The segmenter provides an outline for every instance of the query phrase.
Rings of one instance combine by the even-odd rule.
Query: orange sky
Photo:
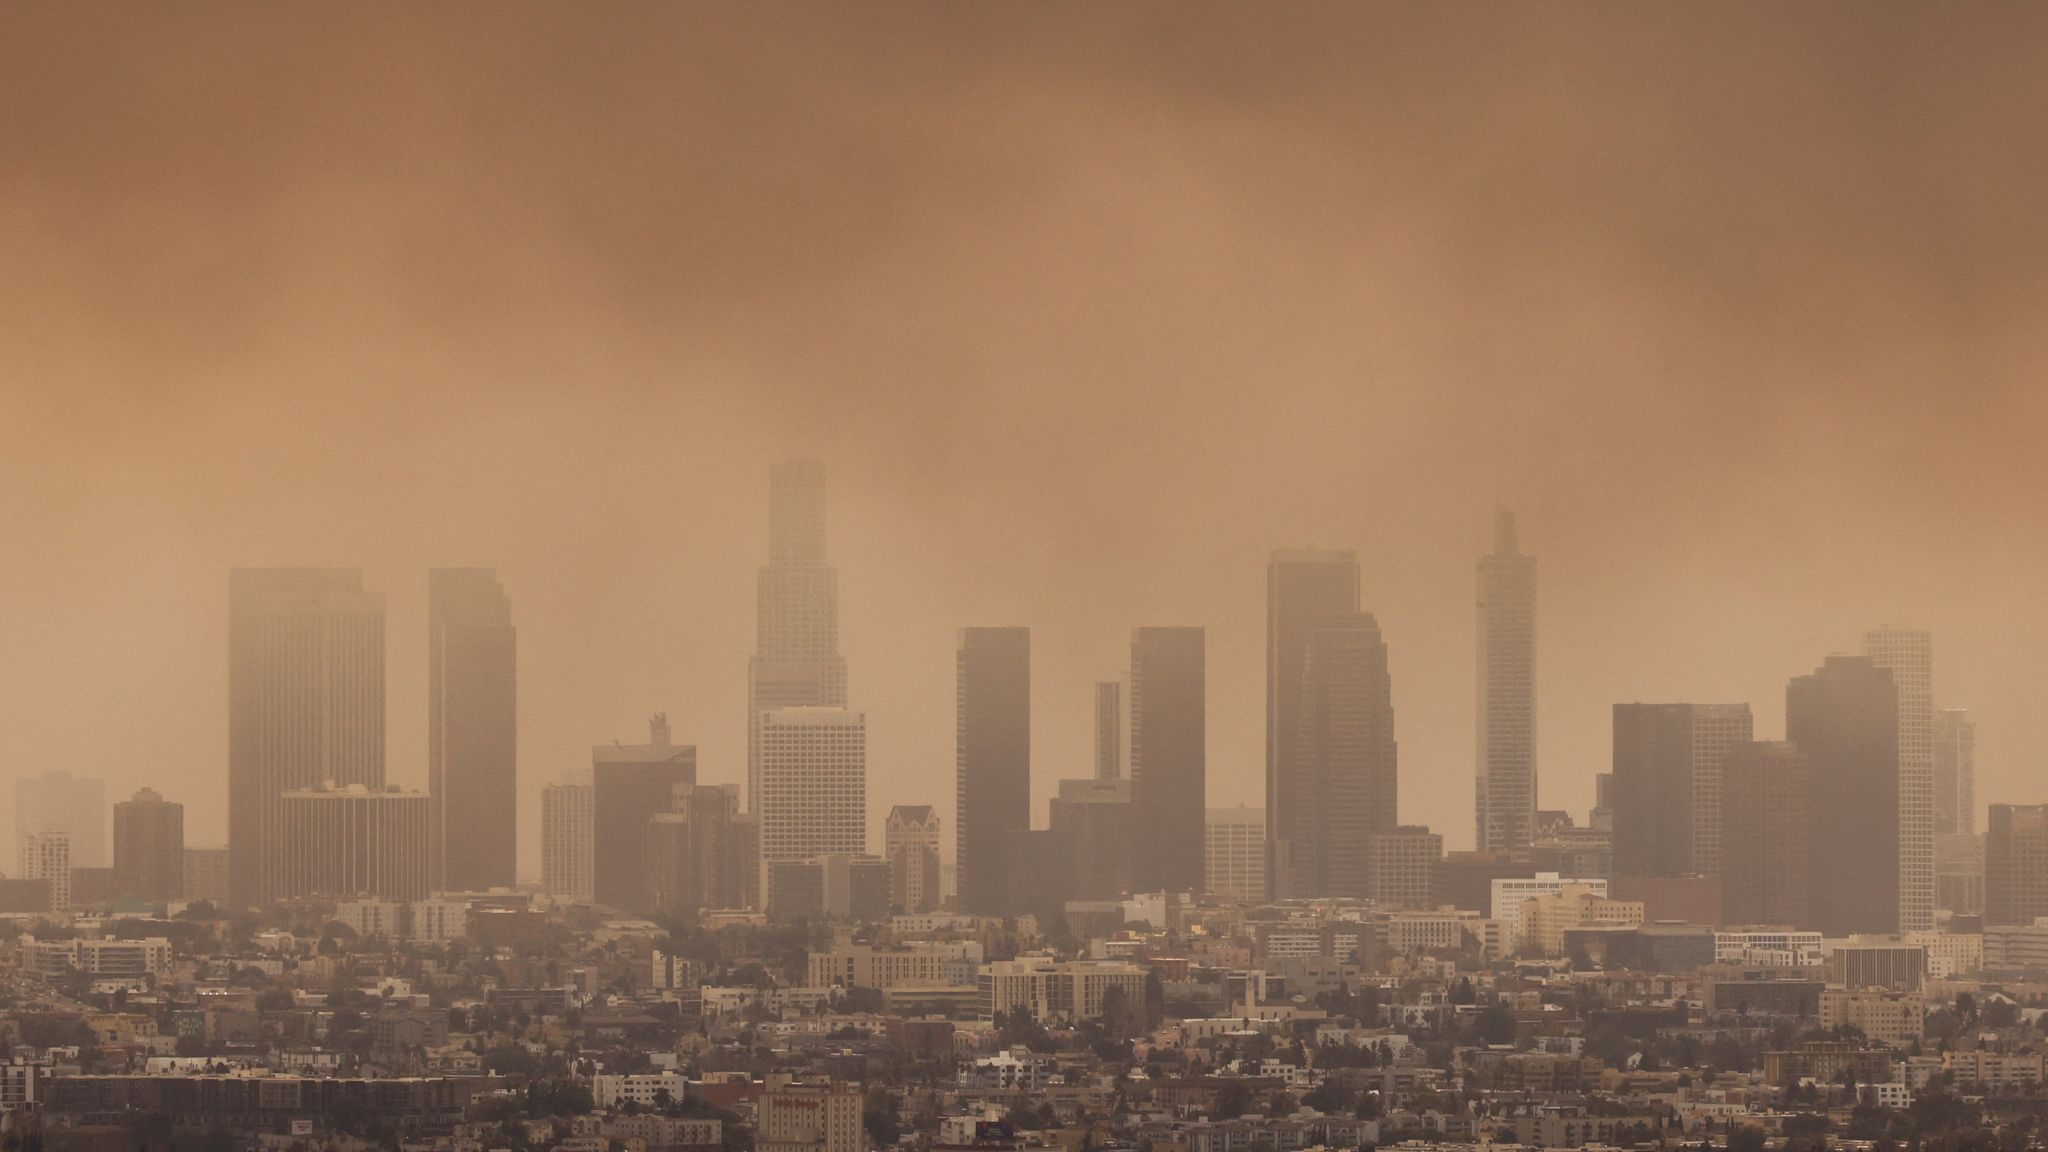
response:
[[[359,564],[389,599],[392,778],[424,783],[424,568],[439,563],[496,564],[522,627],[523,868],[537,870],[538,788],[666,708],[714,781],[743,776],[744,674],[770,458],[810,453],[829,463],[852,702],[870,712],[873,807],[928,801],[951,813],[953,629],[968,623],[1034,626],[1038,811],[1057,777],[1087,773],[1090,682],[1122,671],[1132,624],[1209,626],[1212,802],[1257,801],[1263,764],[1263,555],[1275,544],[1355,547],[1392,653],[1406,817],[1471,840],[1472,570],[1496,503],[1512,504],[1541,567],[1540,748],[1545,806],[1586,806],[1615,700],[1749,700],[1777,736],[1785,681],[1889,619],[1936,628],[1938,702],[1979,712],[1982,800],[2042,800],[2040,682],[2048,649],[2044,296],[2048,9],[2008,6],[446,4],[12,5],[0,22],[0,776],[64,767],[187,802],[193,844],[224,834],[226,568],[239,564]]]

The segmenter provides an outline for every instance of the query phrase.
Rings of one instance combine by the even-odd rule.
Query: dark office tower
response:
[[[144,787],[131,800],[113,805],[113,877],[116,896],[156,903],[184,898],[184,864],[183,805],[164,801],[157,792]]]
[[[1935,714],[1933,738],[1934,805],[1933,810],[1935,835],[1975,833],[1975,723],[1966,709],[1942,709]]]
[[[437,891],[477,891],[516,884],[516,636],[508,599],[493,570],[485,568],[437,568],[429,572],[428,627],[428,773],[433,839],[431,862],[432,888]]]
[[[1137,886],[1144,891],[1201,892],[1204,886],[1206,795],[1205,629],[1198,627],[1141,627],[1133,631],[1131,675],[1131,768],[1134,833],[1142,841],[1134,865]]]
[[[1809,767],[1799,748],[1789,743],[1740,741],[1727,747],[1721,766],[1725,802],[1720,877],[1723,922],[1729,926],[1778,925],[1803,928],[1813,921],[1808,886],[1811,867],[1808,848],[1811,803]]]
[[[1116,681],[1098,682],[1095,686],[1095,779],[1105,781],[1121,780],[1123,773],[1122,684]]]
[[[761,733],[763,713],[785,708],[847,706],[846,664],[839,652],[836,571],[827,561],[826,498],[823,467],[814,460],[795,460],[773,464],[770,473],[770,557],[757,577],[757,644],[749,664],[748,735],[748,807],[757,814],[761,809]]]
[[[1306,647],[1300,693],[1295,709],[1299,733],[1291,749],[1297,772],[1291,790],[1297,809],[1290,822],[1294,897],[1338,896],[1369,900],[1373,892],[1369,838],[1397,828],[1397,752],[1386,646],[1373,616],[1361,612],[1323,616],[1313,630]]]
[[[1729,746],[1752,737],[1752,718],[1748,705],[1640,704],[1615,704],[1613,711],[1612,827],[1615,876],[1625,878],[1717,875],[1724,832],[1722,764]]]
[[[1132,889],[1132,867],[1140,851],[1133,846],[1133,822],[1130,780],[1070,779],[1059,781],[1058,793],[1049,803],[1049,828],[1065,877],[1063,884],[1068,899],[1091,901],[1117,900]]]
[[[981,627],[961,630],[956,656],[956,861],[960,907],[971,914],[1005,914],[1008,862],[1003,849],[1005,833],[1030,828],[1030,633],[1023,627]]]
[[[645,869],[650,816],[671,810],[675,787],[696,783],[696,747],[672,744],[666,714],[657,714],[651,722],[649,743],[641,745],[598,745],[593,747],[593,897],[596,904],[633,912],[646,912],[651,906]]]
[[[1984,925],[2027,925],[2048,914],[2048,805],[1997,805],[1989,806],[1984,862]]]
[[[738,907],[747,887],[741,873],[753,866],[750,854],[741,854],[743,846],[732,833],[732,822],[739,814],[737,785],[678,785],[672,792],[673,811],[652,815],[648,821],[647,854],[649,904],[657,910],[692,918],[701,910]]]
[[[328,784],[382,789],[385,775],[384,610],[382,594],[364,592],[359,569],[236,569],[231,573],[229,636],[229,815],[230,899],[237,905],[268,904],[283,870],[284,793]]]
[[[1898,895],[1900,847],[1898,694],[1890,673],[1866,657],[1830,656],[1815,673],[1793,679],[1787,689],[1786,727],[1788,738],[1806,758],[1810,773],[1809,845],[1813,927],[1830,936],[1897,931],[1899,915]]]
[[[1319,622],[1330,615],[1356,613],[1359,605],[1359,576],[1355,554],[1348,551],[1276,550],[1269,556],[1268,577],[1266,741],[1267,893],[1278,898],[1302,895],[1294,875],[1307,856],[1295,846],[1297,814],[1301,811],[1296,789],[1304,769],[1295,747],[1301,735],[1300,711],[1304,669],[1310,640]]]
[[[1531,844],[1537,803],[1535,631],[1536,559],[1520,554],[1513,514],[1503,509],[1497,513],[1494,551],[1477,562],[1476,842],[1479,851],[1526,849]]]

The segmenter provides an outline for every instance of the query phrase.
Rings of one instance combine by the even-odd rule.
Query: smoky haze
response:
[[[1133,624],[1208,626],[1211,804],[1263,796],[1264,556],[1276,544],[1354,548],[1390,650],[1406,818],[1472,840],[1474,564],[1504,503],[1540,562],[1539,723],[1543,807],[1586,808],[1616,700],[1751,701],[1762,737],[1781,733],[1784,683],[1886,620],[1935,630],[1937,703],[1978,714],[1980,801],[2041,801],[2039,683],[2048,634],[2043,377],[2048,10],[2016,6],[984,5],[7,5],[0,15],[0,772],[103,774],[112,800],[148,783],[188,805],[189,844],[224,842],[227,569],[236,565],[358,565],[388,600],[390,777],[425,784],[425,568],[496,565],[520,628],[521,871],[538,870],[538,790],[666,709],[710,782],[743,780],[754,569],[766,556],[766,463],[790,454],[826,461],[852,705],[870,713],[871,808],[930,801],[951,815],[954,630],[970,623],[1033,627],[1035,813],[1059,777],[1089,775],[1091,682],[1123,673]]]

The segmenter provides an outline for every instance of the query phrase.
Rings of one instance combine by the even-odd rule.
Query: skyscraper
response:
[[[1357,612],[1359,577],[1355,553],[1347,551],[1276,550],[1269,555],[1268,576],[1266,747],[1266,877],[1270,896],[1300,895],[1294,876],[1306,853],[1295,847],[1295,823],[1302,809],[1295,792],[1304,769],[1295,748],[1301,734],[1299,712],[1309,640],[1321,618]]]
[[[367,897],[396,902],[418,901],[428,895],[429,828],[430,802],[425,793],[353,785],[289,790],[280,798],[281,817],[277,874],[265,878],[266,888],[276,899],[320,895],[344,898]]]
[[[1142,843],[1134,865],[1138,885],[1145,891],[1200,892],[1203,887],[1206,798],[1206,697],[1205,630],[1199,627],[1143,627],[1133,630],[1131,676],[1131,768],[1134,833]]]
[[[673,792],[673,810],[650,817],[648,841],[650,904],[657,909],[692,917],[701,909],[733,908],[745,905],[751,884],[744,874],[752,869],[751,836],[735,835],[734,822],[740,817],[738,785],[677,785]]]
[[[672,744],[667,714],[658,714],[650,721],[650,739],[645,745],[593,745],[593,798],[592,890],[595,903],[632,912],[644,912],[651,907],[645,872],[649,817],[672,809],[674,788],[696,783],[696,747]]]
[[[1299,732],[1291,750],[1295,777],[1291,791],[1298,810],[1291,819],[1292,869],[1290,894],[1297,897],[1340,896],[1363,900],[1371,895],[1369,838],[1398,827],[1397,750],[1386,645],[1373,615],[1355,612],[1320,616],[1309,634],[1301,674],[1302,686],[1294,709]]]
[[[1985,839],[1983,916],[1986,926],[2026,925],[2048,915],[2048,805],[2001,805],[1990,805]]]
[[[364,591],[359,569],[237,569],[231,572],[229,638],[229,835],[231,900],[238,905],[267,904],[278,895],[272,884],[283,872],[283,798],[286,792],[329,784],[382,789],[385,775],[385,680],[384,607],[382,595]]]
[[[1090,901],[1115,900],[1131,890],[1134,864],[1145,848],[1135,843],[1131,782],[1127,779],[1088,778],[1059,780],[1057,794],[1049,803],[1049,830],[1042,839],[1051,843],[1059,875],[1041,878],[1046,888],[1057,888],[1065,899]],[[1014,843],[1029,838],[1018,832],[1008,838]]]
[[[770,557],[757,578],[757,644],[749,665],[748,805],[757,813],[761,807],[761,735],[763,714],[776,709],[808,707],[844,708],[848,699],[846,664],[839,652],[836,570],[828,564],[825,478],[822,466],[814,460],[793,460],[770,467]]]
[[[184,898],[184,810],[181,804],[164,801],[153,789],[143,788],[113,808],[114,839],[113,879],[116,896],[153,902],[166,902]]]
[[[1923,628],[1888,625],[1865,632],[1864,655],[1891,673],[1897,692],[1899,884],[1898,930],[1921,931],[1933,929],[1935,884],[1933,838],[1935,822],[1933,666],[1931,633]]]
[[[431,882],[436,891],[477,891],[516,883],[516,636],[507,595],[492,569],[482,568],[436,568],[429,572],[428,625],[428,778],[433,836]]]
[[[1094,711],[1095,755],[1095,777],[1099,780],[1115,780],[1123,777],[1122,684],[1116,680],[1095,683]]]
[[[575,901],[594,901],[594,845],[595,829],[594,786],[589,783],[556,783],[545,786],[542,796],[542,888],[548,895]]]
[[[71,845],[69,832],[44,830],[25,833],[18,842],[20,871],[23,879],[46,881],[48,888],[48,909],[57,912],[67,911],[72,905],[72,878]]]
[[[1752,737],[1752,718],[1748,705],[1640,704],[1615,704],[1613,711],[1612,813],[1614,872],[1618,877],[1716,876],[1723,834],[1723,759],[1729,747]]]
[[[1975,833],[1975,723],[1966,709],[1942,709],[1936,713],[1933,740],[1933,772],[1934,786],[1933,817],[1935,835]]]
[[[1223,900],[1237,902],[1257,902],[1265,897],[1266,814],[1260,809],[1239,805],[1232,808],[1213,808],[1208,810],[1205,821],[1205,884],[1209,893]]]
[[[1006,833],[1030,828],[1030,632],[1022,627],[982,627],[961,629],[956,654],[956,861],[958,867],[960,908],[974,914],[1003,914],[1008,885],[1003,844]]]
[[[1531,844],[1537,802],[1535,629],[1536,559],[1520,554],[1513,513],[1503,509],[1497,512],[1493,552],[1477,561],[1476,843],[1479,851],[1525,849]]]
[[[866,731],[864,714],[839,707],[796,707],[762,713],[760,731],[759,852],[765,885],[770,882],[775,862],[804,860],[827,854],[865,855],[867,847],[866,808]],[[776,898],[771,888],[764,887],[762,897],[772,905]]]
[[[1804,928],[1812,921],[1809,893],[1810,774],[1806,757],[1792,743],[1740,741],[1727,746],[1720,766],[1725,799],[1720,880],[1723,922],[1730,925],[1780,925]]]
[[[890,808],[885,827],[885,853],[891,869],[891,905],[898,913],[915,914],[936,910],[940,901],[940,825],[935,810],[929,805],[897,805]]]
[[[1830,936],[1898,931],[1900,844],[1898,693],[1890,673],[1865,657],[1834,655],[1814,673],[1792,679],[1787,690],[1786,735],[1806,759],[1809,771],[1809,837],[1812,926]]]
[[[98,778],[73,776],[69,772],[58,770],[16,780],[16,844],[25,843],[26,837],[35,833],[63,832],[68,840],[72,868],[100,867],[107,863],[104,825],[107,811],[104,780]]]

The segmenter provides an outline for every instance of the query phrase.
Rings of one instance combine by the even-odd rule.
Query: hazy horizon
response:
[[[1934,630],[1936,706],[1973,710],[1981,804],[2048,800],[2030,749],[2048,738],[2034,683],[2048,650],[2044,292],[2043,152],[2024,146],[2048,99],[2038,62],[2048,10],[2000,8],[1301,6],[1271,8],[369,5],[326,8],[15,6],[0,42],[0,526],[0,721],[11,736],[0,785],[53,768],[106,778],[110,803],[146,785],[187,806],[189,845],[225,843],[227,575],[232,566],[350,566],[386,597],[390,780],[425,787],[426,569],[495,566],[520,631],[520,874],[538,874],[540,786],[587,769],[591,744],[644,740],[648,715],[665,710],[707,782],[743,781],[755,570],[766,559],[768,463],[808,455],[825,462],[851,706],[869,714],[871,840],[892,803],[933,803],[952,834],[954,633],[969,624],[1033,628],[1034,820],[1059,778],[1092,773],[1092,684],[1125,674],[1134,625],[1207,627],[1210,805],[1263,800],[1265,555],[1274,547],[1351,548],[1389,648],[1405,820],[1472,842],[1474,568],[1505,505],[1539,566],[1539,803],[1585,817],[1616,701],[1749,702],[1760,739],[1782,735],[1784,684],[1888,621]]]

